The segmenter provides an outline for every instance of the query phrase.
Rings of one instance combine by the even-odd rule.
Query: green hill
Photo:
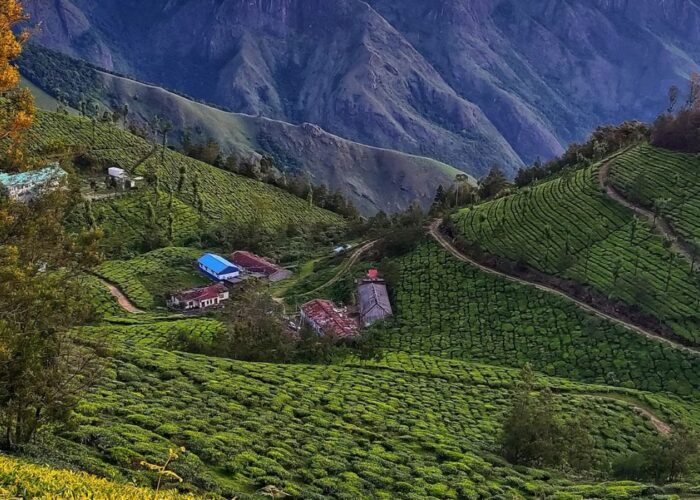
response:
[[[579,483],[558,474],[512,467],[495,456],[500,418],[508,408],[517,372],[497,367],[393,353],[378,361],[361,361],[351,358],[340,364],[327,366],[251,364],[165,350],[183,335],[207,338],[218,323],[208,320],[191,319],[143,326],[94,327],[81,330],[83,336],[107,339],[112,355],[108,371],[98,387],[77,409],[78,426],[45,442],[64,450],[63,459],[89,471],[121,478],[140,476],[130,465],[144,459],[154,462],[173,446],[183,446],[189,451],[171,466],[188,484],[213,493],[244,498],[271,483],[290,494],[304,498],[455,498],[567,494],[590,497],[643,496],[654,490],[634,483],[605,484]],[[693,422],[699,408],[666,397],[542,377],[537,383],[553,388],[558,406],[568,414],[591,419],[595,462],[608,463],[617,455],[636,448],[640,440],[657,432],[635,409],[654,405],[666,419]]]
[[[608,197],[600,186],[599,177],[601,163],[522,190],[513,195],[462,210],[454,218],[458,231],[469,242],[488,254],[500,256],[514,262],[522,262],[540,271],[593,287],[599,293],[638,308],[645,314],[656,318],[669,327],[673,334],[695,344],[700,343],[700,309],[698,303],[700,284],[684,258],[668,247],[661,236],[654,234],[649,224],[636,216],[634,212]]]
[[[150,168],[158,175],[158,190],[146,187],[136,191],[120,194],[95,195],[95,200],[74,217],[78,225],[95,224],[106,231],[105,245],[114,255],[142,247],[145,239],[153,236],[153,227],[175,245],[195,241],[204,233],[214,228],[235,227],[251,223],[266,231],[279,231],[291,224],[304,228],[341,226],[345,223],[339,215],[311,206],[307,202],[275,187],[227,172],[169,150],[165,151],[161,158],[162,149],[156,150],[151,143],[109,124],[97,123],[94,128],[90,119],[41,112],[32,131],[32,145],[34,154],[40,157],[72,159],[78,153],[90,163],[90,167],[78,169],[86,196],[92,196],[86,179],[93,178],[102,183],[108,166],[119,166],[134,175],[145,175]],[[65,156],[62,151],[72,151]],[[180,180],[183,173],[184,177],[180,187]]]

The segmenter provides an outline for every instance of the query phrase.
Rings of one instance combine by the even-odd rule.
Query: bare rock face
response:
[[[558,154],[565,143],[580,139],[599,123],[651,118],[663,110],[667,86],[681,82],[700,63],[700,7],[697,0],[403,0],[148,0],[58,0],[51,2],[28,0],[28,7],[45,26],[37,38],[41,43],[101,65],[255,116],[259,115],[295,123],[311,122],[336,135],[367,144],[432,157],[480,176],[495,162],[511,173],[524,163]]]

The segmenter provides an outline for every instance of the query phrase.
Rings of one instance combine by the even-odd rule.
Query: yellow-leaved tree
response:
[[[29,36],[26,29],[16,33],[15,28],[28,20],[23,10],[21,3],[17,0],[1,0],[0,5],[0,98],[2,102],[0,108],[0,136],[4,149],[3,162],[6,169],[20,170],[24,168],[24,153],[22,145],[22,135],[32,124],[35,113],[34,99],[29,90],[19,88],[19,71],[14,62],[21,53],[23,45]]]

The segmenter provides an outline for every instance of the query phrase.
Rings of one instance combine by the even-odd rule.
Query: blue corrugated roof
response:
[[[28,183],[35,184],[41,184],[53,179],[67,174],[59,166],[50,166],[41,169],[14,174],[0,172],[0,183],[8,187],[24,185]]]
[[[198,263],[206,267],[216,274],[226,274],[238,272],[239,268],[224,258],[214,254],[205,254],[198,259]]]

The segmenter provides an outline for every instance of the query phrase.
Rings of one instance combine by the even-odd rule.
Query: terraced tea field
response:
[[[490,454],[496,447],[501,417],[508,410],[517,372],[501,368],[405,355],[390,355],[379,361],[347,360],[346,364],[328,366],[251,364],[163,350],[151,341],[154,330],[129,327],[94,328],[82,333],[110,339],[113,356],[109,370],[97,390],[78,408],[79,427],[58,437],[71,452],[68,458],[81,467],[120,477],[138,477],[131,464],[160,457],[170,445],[185,446],[189,453],[171,466],[189,484],[227,496],[250,497],[258,489],[271,483],[301,498],[458,498],[576,493],[602,497],[616,490],[634,497],[653,490],[633,483],[592,485],[571,483],[565,477],[528,469],[514,469]],[[594,458],[602,464],[637,446],[638,440],[657,432],[625,399],[645,401],[644,394],[621,390],[618,399],[604,397],[608,389],[541,377],[538,382],[555,389],[556,404],[568,415],[589,418],[595,443]],[[173,332],[193,321],[192,331],[210,329],[198,319],[156,328]],[[662,413],[663,418],[695,418],[693,413],[673,415]],[[661,398],[672,411],[679,403]]]
[[[307,202],[275,187],[224,171],[167,149],[161,165],[161,149],[154,156],[152,145],[146,141],[111,125],[97,124],[93,141],[93,125],[88,119],[41,112],[32,131],[34,154],[51,159],[52,151],[66,149],[88,152],[89,156],[106,170],[106,166],[118,166],[136,175],[142,175],[151,167],[156,169],[159,180],[159,193],[149,187],[125,196],[92,202],[91,209],[95,222],[107,232],[106,247],[114,254],[139,247],[149,231],[149,218],[175,245],[191,242],[208,229],[254,222],[261,230],[272,231],[283,229],[289,224],[305,228],[320,226],[341,226],[345,223],[339,215],[311,206]],[[78,224],[87,225],[90,219],[86,209],[76,214]],[[153,209],[153,217],[149,216],[149,204]],[[185,180],[180,182],[182,172]]]
[[[570,302],[547,293],[491,276],[455,259],[435,243],[427,243],[401,260],[402,280],[395,293],[396,317],[377,327],[378,342],[382,347],[398,351],[413,352],[455,359],[473,360],[506,366],[520,367],[527,363],[543,373],[575,380],[655,391],[664,391],[695,397],[700,389],[700,356],[646,338],[584,312]]]
[[[649,209],[657,211],[661,217],[667,219],[682,238],[689,242],[694,242],[700,249],[700,156],[676,153],[651,147],[646,145],[634,149],[616,159],[612,164],[610,171],[610,180],[613,186],[627,198]]]
[[[637,307],[668,325],[677,335],[694,343],[700,343],[700,282],[690,271],[686,260],[665,245],[663,239],[653,233],[649,225],[635,218],[633,212],[610,199],[602,192],[598,182],[599,164],[521,191],[516,194],[460,211],[455,217],[457,228],[464,237],[490,254],[525,263],[541,271],[593,286],[603,294]]]

